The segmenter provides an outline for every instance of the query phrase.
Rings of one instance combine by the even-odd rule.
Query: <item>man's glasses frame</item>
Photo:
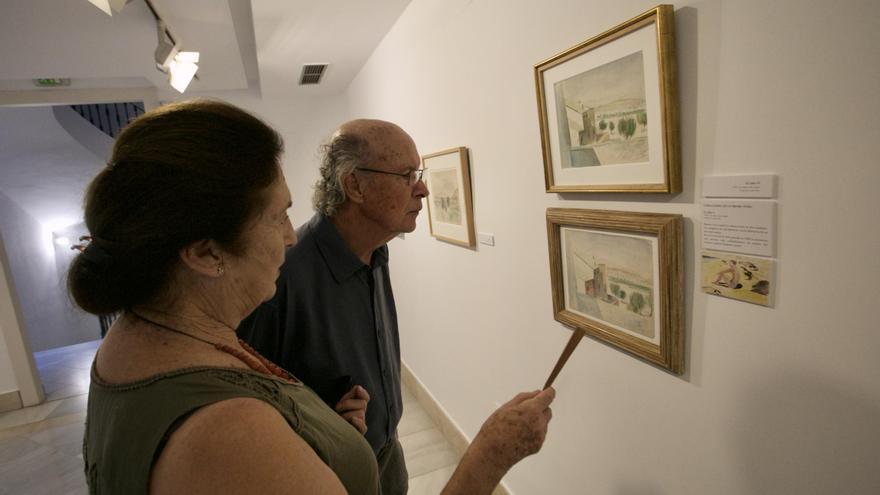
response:
[[[412,170],[409,172],[403,172],[401,173],[381,170],[363,167],[356,167],[356,170],[397,176],[407,179],[409,185],[411,186],[423,180],[423,175],[427,168],[421,168]]]

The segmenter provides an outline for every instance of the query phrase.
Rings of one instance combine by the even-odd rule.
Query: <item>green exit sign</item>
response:
[[[33,80],[34,85],[38,87],[51,87],[70,86],[70,78],[38,78]]]

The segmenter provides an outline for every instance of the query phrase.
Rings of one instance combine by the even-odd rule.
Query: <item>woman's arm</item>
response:
[[[552,416],[550,406],[555,396],[555,391],[552,387],[539,392],[521,393],[493,413],[484,423],[444,489],[441,495],[490,495],[509,469],[522,459],[539,451],[545,440],[548,424]]]
[[[223,401],[200,409],[184,422],[170,437],[152,470],[150,489],[152,495],[200,494],[211,495],[241,493],[323,495],[346,495],[345,490],[338,478],[302,438],[296,435],[280,414],[269,405],[256,399],[241,398]],[[556,392],[549,388],[543,391],[519,394],[492,414],[483,425],[442,493],[446,495],[489,495],[509,469],[526,456],[536,453],[542,446],[552,414],[550,407]]]
[[[269,495],[280,494],[298,494],[345,495],[346,491],[332,470],[317,456],[309,445],[293,431],[281,415],[270,405],[257,399],[238,398],[222,401],[199,409],[172,434],[152,469],[149,493],[153,495],[178,494],[207,495],[257,493]]]

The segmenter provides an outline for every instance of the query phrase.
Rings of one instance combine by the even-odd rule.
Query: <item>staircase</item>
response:
[[[129,122],[145,112],[143,102],[122,102],[120,103],[86,104],[80,105],[71,105],[70,107],[76,112],[105,134],[114,139]]]

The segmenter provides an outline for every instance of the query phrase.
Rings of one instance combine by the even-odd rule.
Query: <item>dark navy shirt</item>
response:
[[[396,311],[388,271],[388,247],[383,245],[373,253],[370,265],[366,265],[352,253],[330,219],[319,213],[297,230],[299,242],[288,250],[273,299],[263,304],[240,325],[238,335],[267,358],[286,369],[314,390],[332,408],[353,385],[362,385],[370,395],[366,416],[366,438],[376,453],[393,437],[402,413],[400,389],[400,351]]]

